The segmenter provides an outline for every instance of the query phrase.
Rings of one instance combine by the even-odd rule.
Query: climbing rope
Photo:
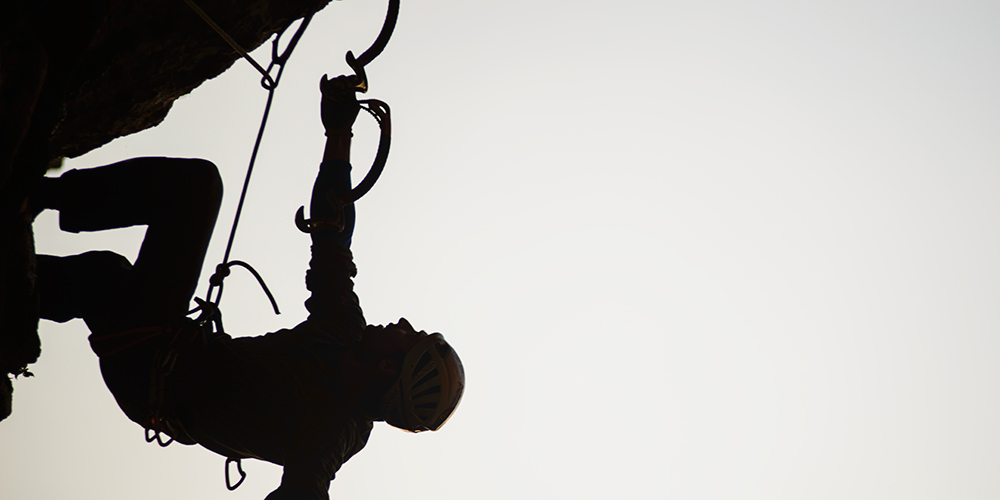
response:
[[[279,32],[272,43],[271,62],[265,70],[227,33],[191,0],[183,1],[262,75],[261,86],[269,92],[252,152],[223,258],[210,279],[205,299],[193,298],[198,305],[191,313],[202,311],[194,323],[208,332],[224,333],[221,314],[218,305],[221,300],[224,280],[229,274],[232,266],[244,267],[255,277],[267,296],[276,314],[280,314],[277,303],[258,272],[245,262],[229,259],[256,159],[266,126],[275,93],[288,60],[315,13],[305,16],[285,50],[279,53],[279,42],[286,29]],[[374,164],[360,184],[342,197],[330,200],[340,213],[339,230],[343,230],[343,207],[352,203],[368,192],[381,174],[387,158],[390,142],[391,125],[389,106],[382,101],[371,99],[359,102],[366,111],[374,116],[380,127],[380,141]],[[168,446],[174,439],[164,441],[159,437],[162,431],[170,432],[170,422],[164,415],[163,382],[170,373],[176,360],[176,352],[171,349],[158,355],[153,367],[150,401],[151,414],[146,433],[147,442],[155,441],[162,446]],[[367,92],[367,77],[363,68],[383,51],[391,35],[398,16],[399,0],[390,0],[387,16],[379,35],[373,45],[357,59],[349,50],[346,56],[348,65],[357,73],[350,77],[357,92]],[[247,477],[241,466],[241,457],[227,457],[225,468],[226,487],[235,491]],[[306,221],[301,206],[296,215],[296,224],[301,231],[310,232],[329,222],[324,220]],[[234,484],[230,481],[230,463],[235,463],[240,479]],[[278,65],[277,74],[272,77],[271,72]],[[218,291],[213,301],[212,295],[217,287]]]
[[[207,302],[213,304],[215,315],[213,321],[219,333],[224,333],[218,308],[222,295],[224,278],[230,274],[230,268],[234,265],[239,265],[252,273],[266,294],[276,314],[280,314],[278,305],[260,275],[247,263],[240,261],[229,261],[231,251],[255,163],[268,118],[274,95],[288,60],[315,13],[306,15],[283,53],[279,53],[279,43],[284,31],[279,32],[272,44],[272,59],[266,71],[230,36],[191,0],[183,0],[235,50],[262,74],[261,86],[269,91],[265,108],[253,149],[222,262],[216,266],[216,270],[211,278],[205,301],[198,301],[199,306],[190,312],[202,310]],[[371,189],[383,171],[391,142],[391,122],[389,106],[384,102],[376,99],[360,100],[361,107],[375,118],[380,128],[379,145],[373,165],[366,176],[359,185],[339,199],[330,200],[341,215],[333,224],[339,231],[343,229],[343,208],[359,199]],[[389,0],[386,18],[378,36],[371,46],[357,59],[350,50],[346,55],[346,62],[357,73],[349,77],[357,92],[365,93],[369,87],[364,67],[378,56],[385,48],[394,30],[398,15],[400,0]],[[330,221],[306,220],[301,206],[295,217],[296,226],[305,233],[328,225]],[[278,73],[272,78],[271,72],[277,64]],[[213,301],[212,294],[217,287],[218,291]]]
[[[221,299],[224,278],[229,275],[231,266],[244,267],[255,277],[269,299],[276,314],[280,314],[276,301],[257,271],[243,261],[229,259],[237,228],[255,163],[277,87],[289,58],[315,13],[306,15],[283,53],[279,53],[279,45],[281,37],[287,28],[278,33],[273,42],[271,63],[265,71],[239,44],[191,0],[183,0],[195,12],[244,58],[248,60],[262,75],[261,85],[269,93],[248,167],[233,223],[223,259],[210,279],[210,285],[205,300],[194,298],[198,305],[191,313],[201,310],[199,317],[193,321],[201,331],[224,333],[221,315],[218,306]],[[160,437],[162,432],[172,436],[176,431],[167,417],[164,387],[166,379],[173,369],[178,353],[174,346],[178,333],[168,345],[159,349],[152,364],[149,404],[149,413],[145,427],[147,442],[156,442],[164,448],[174,441],[172,437],[165,441]],[[238,457],[227,457],[225,468],[226,485],[229,490],[234,490],[242,484],[246,477]],[[231,481],[229,464],[236,463],[240,479],[234,485]],[[278,72],[273,78],[270,73],[277,64]],[[213,302],[212,293],[217,286],[218,292]]]
[[[263,114],[248,166],[230,233],[222,261],[216,267],[216,271],[210,279],[210,284],[204,301],[198,301],[199,305],[191,313],[205,308],[204,303],[213,303],[215,314],[214,323],[219,333],[224,333],[221,320],[217,311],[222,295],[224,278],[230,274],[230,268],[235,265],[246,268],[255,277],[267,296],[276,314],[281,314],[277,303],[258,272],[245,262],[229,260],[249,185],[266,126],[276,90],[279,84],[288,60],[312,19],[314,12],[306,15],[283,52],[279,52],[281,38],[287,28],[278,33],[272,43],[271,61],[266,70],[259,64],[227,33],[191,0],[183,1],[262,75],[261,86],[269,92]],[[272,77],[270,72],[278,65],[277,74]],[[218,290],[213,301],[212,295],[217,287]]]

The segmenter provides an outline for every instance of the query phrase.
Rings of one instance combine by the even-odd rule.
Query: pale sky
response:
[[[1000,264],[1000,97],[1000,4],[968,1],[470,2],[404,1],[394,39],[368,70],[372,96],[393,106],[393,147],[385,174],[359,205],[353,252],[360,271],[355,284],[369,323],[381,324],[404,316],[420,329],[443,332],[463,357],[469,383],[463,403],[442,432],[411,435],[378,423],[367,448],[342,467],[330,498],[485,499],[994,499],[1000,497]],[[32,378],[15,380],[14,414],[0,425],[0,480],[4,499],[261,499],[279,484],[280,467],[247,461],[247,483],[231,494],[224,489],[223,458],[199,447],[145,444],[142,428],[125,418],[104,385],[82,321],[40,323],[43,351]],[[304,320],[309,239],[294,228],[293,215],[307,201],[325,141],[319,117],[319,77],[349,72],[343,52],[367,49],[382,23],[384,1],[335,1],[313,19],[280,84],[232,255],[261,271],[284,313],[275,317],[254,279],[238,268],[227,280],[222,307],[233,335],[260,335]],[[251,65],[243,61],[178,101],[163,124],[66,163],[66,168],[86,168],[138,156],[205,157],[220,166],[227,190],[198,296],[221,257],[266,96]],[[134,259],[144,229],[80,235],[59,232],[55,214],[47,211],[35,224],[38,252],[62,255],[108,248]],[[375,122],[361,115],[355,134],[356,182],[370,166],[377,138]],[[253,53],[266,67],[270,44]]]

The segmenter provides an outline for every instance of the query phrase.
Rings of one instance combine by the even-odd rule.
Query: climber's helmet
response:
[[[435,431],[442,427],[454,411],[461,399],[465,383],[463,366],[458,356],[440,333],[424,336],[407,352],[402,362],[399,377],[382,399],[380,413],[390,425],[410,432]]]

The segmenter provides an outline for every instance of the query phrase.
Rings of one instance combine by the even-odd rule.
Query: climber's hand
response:
[[[357,117],[360,107],[356,97],[355,87],[348,77],[342,75],[330,80],[325,74],[320,81],[320,88],[322,93],[321,116],[324,126],[328,132],[337,129],[350,129]]]

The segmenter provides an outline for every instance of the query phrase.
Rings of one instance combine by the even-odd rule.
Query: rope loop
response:
[[[209,281],[214,286],[221,286],[225,277],[228,277],[230,274],[230,266],[224,263],[221,263],[216,266],[216,271],[211,277]]]
[[[204,301],[197,298],[193,299],[200,305],[190,312],[193,312],[202,309],[202,317],[199,317],[198,323],[204,323],[203,319],[212,319],[212,315],[217,317],[220,313],[218,308],[218,304],[221,300],[224,278],[230,275],[232,266],[237,266],[242,267],[250,272],[264,291],[271,304],[275,314],[280,315],[280,310],[273,296],[262,277],[250,264],[239,260],[231,260],[231,261],[218,264],[216,267],[216,271],[209,280],[212,288],[218,288],[219,290],[214,303],[210,301]]]
[[[251,266],[245,262],[237,260],[233,260],[228,263],[227,266],[232,266],[236,265],[247,269],[255,278],[265,293],[269,300],[276,315],[280,315],[280,311],[274,298],[260,274]]]

